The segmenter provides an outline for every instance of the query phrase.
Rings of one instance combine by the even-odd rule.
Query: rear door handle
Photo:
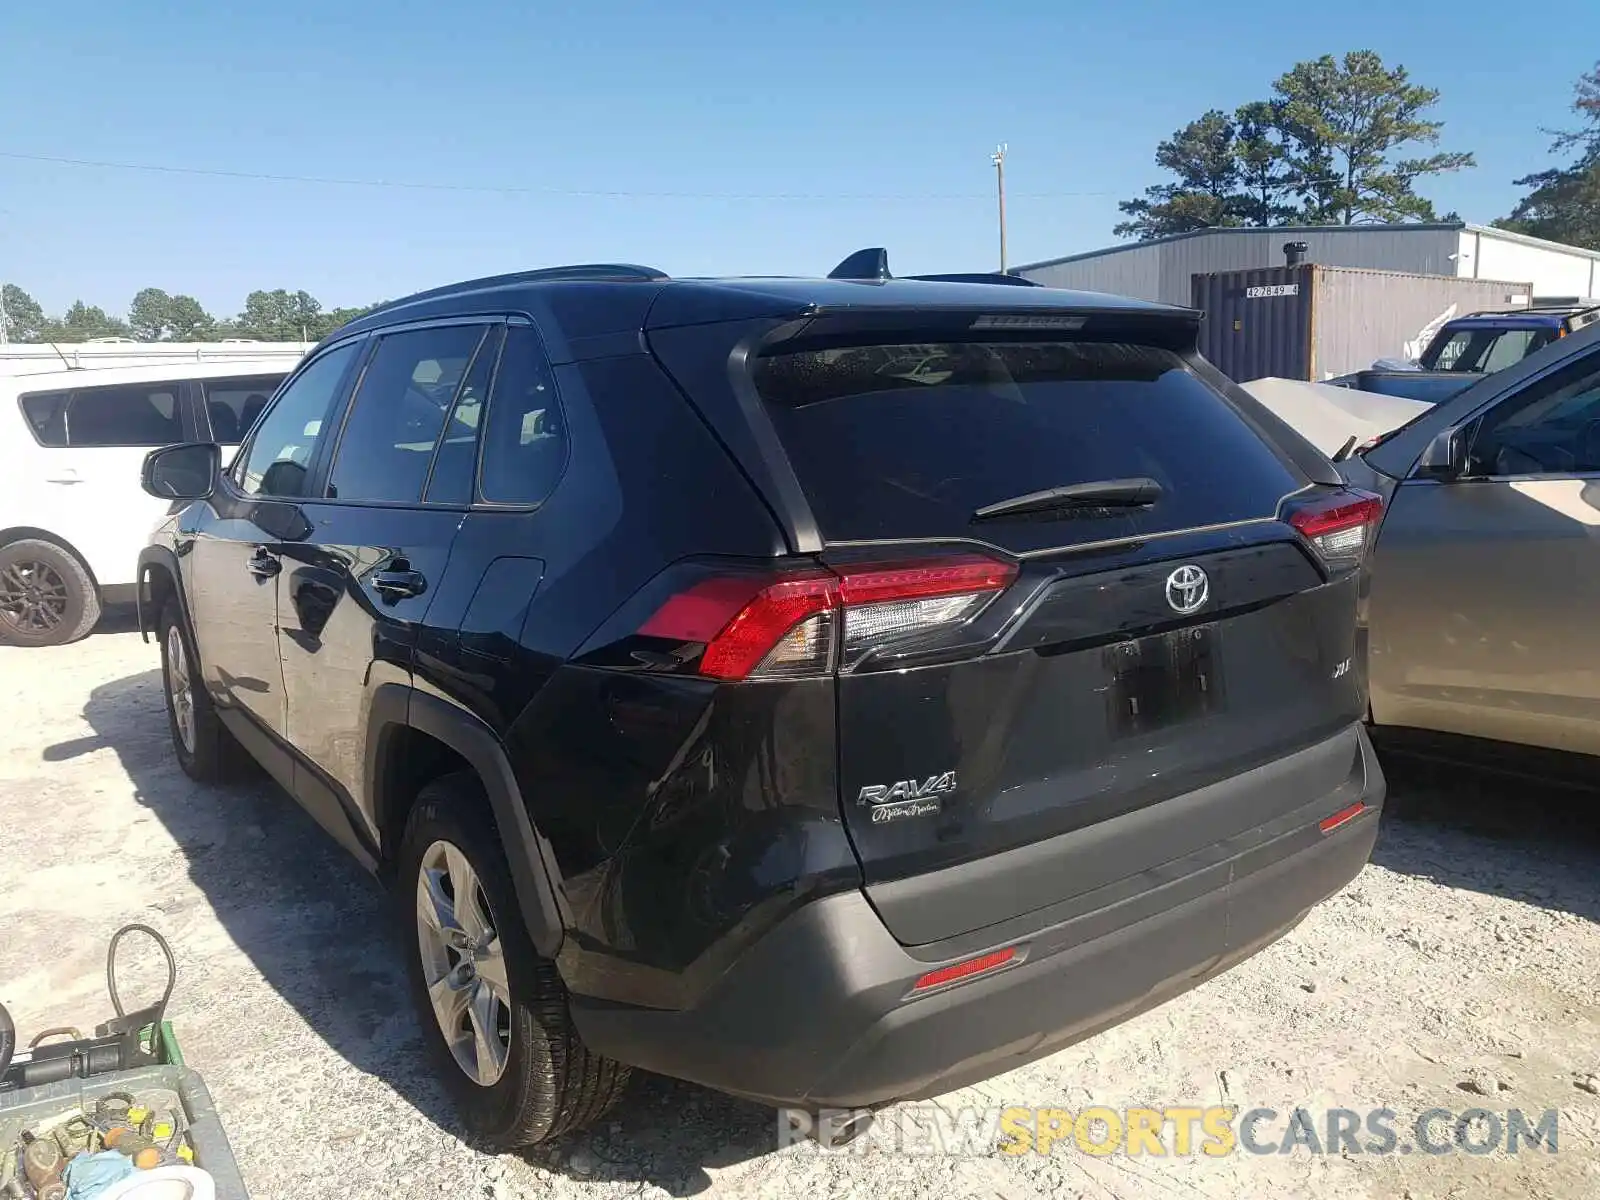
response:
[[[70,485],[82,482],[81,476],[73,468],[63,468],[57,473],[46,477],[46,482],[57,484],[63,484]]]
[[[419,596],[426,591],[426,580],[422,574],[413,570],[387,570],[376,572],[371,579],[372,587],[390,602],[405,598]]]
[[[263,548],[258,548],[247,562],[247,570],[258,579],[267,579],[277,576],[281,571],[282,565],[279,559]]]

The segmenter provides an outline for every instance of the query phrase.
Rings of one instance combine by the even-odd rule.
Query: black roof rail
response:
[[[1551,305],[1531,305],[1515,307],[1483,309],[1460,314],[1462,318],[1478,317],[1561,314],[1575,316],[1600,308],[1600,305],[1580,305],[1555,304]]]
[[[881,281],[891,279],[886,248],[877,247],[859,250],[847,257],[828,273],[828,279],[843,280]]]
[[[654,268],[630,264],[574,264],[504,274],[457,282],[416,293],[376,306],[362,316],[367,316],[419,301],[492,288],[528,283],[569,281],[580,282],[665,282],[671,277]]]
[[[975,273],[948,273],[912,276],[907,278],[925,281],[990,284],[999,285],[1037,287],[1043,285],[1034,280],[1010,274],[977,272]]]

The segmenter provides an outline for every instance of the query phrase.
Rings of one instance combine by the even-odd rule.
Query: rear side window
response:
[[[528,327],[514,326],[507,330],[505,344],[491,395],[484,438],[480,490],[483,501],[528,506],[544,501],[557,484],[567,458],[567,437],[551,369],[534,332]]]
[[[1303,484],[1232,408],[1168,350],[1120,343],[1054,341],[869,345],[774,355],[757,360],[753,373],[826,539],[980,536],[1020,549],[1140,534],[1272,516],[1281,497]],[[1048,519],[974,523],[975,510],[1003,500],[1064,485],[1149,476],[1162,487],[1162,497],[1147,509],[1101,509]]]
[[[25,395],[21,397],[21,407],[25,418],[34,436],[41,445],[49,447],[63,447],[67,446],[66,425],[66,409],[71,394],[66,391]]]
[[[238,378],[205,380],[202,384],[213,439],[223,445],[237,444],[261,416],[284,375],[279,374]]]
[[[82,388],[70,392],[36,393],[22,397],[22,409],[35,435],[43,445],[59,447],[157,447],[185,441],[179,382],[159,383]]]
[[[382,337],[361,380],[340,441],[328,488],[329,497],[364,502],[420,503],[430,467],[454,400],[486,328],[481,325],[453,325],[418,329]]]
[[[430,475],[425,500],[431,504],[468,505],[472,503],[479,434],[485,409],[488,390],[500,343],[500,329],[496,327],[484,338],[462,383],[443,433]]]

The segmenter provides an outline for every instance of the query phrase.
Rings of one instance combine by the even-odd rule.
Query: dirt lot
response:
[[[1281,942],[1220,979],[1106,1035],[940,1103],[948,1114],[970,1105],[1160,1107],[1221,1104],[1278,1111],[1258,1126],[1256,1142],[1277,1146],[1297,1105],[1322,1125],[1328,1108],[1396,1110],[1397,1153],[1261,1154],[1095,1157],[1064,1143],[1050,1155],[889,1153],[886,1137],[926,1127],[928,1112],[892,1112],[864,1153],[825,1155],[808,1145],[779,1149],[772,1113],[682,1084],[643,1080],[611,1121],[591,1135],[529,1157],[486,1156],[461,1140],[450,1108],[426,1068],[380,891],[269,782],[216,791],[194,787],[177,769],[168,747],[155,650],[124,630],[55,651],[0,650],[6,696],[0,742],[0,994],[24,1030],[104,1018],[104,939],[123,920],[150,921],[174,941],[182,971],[173,1012],[190,1061],[209,1079],[255,1198],[594,1196],[931,1197],[1580,1197],[1600,1192],[1600,800],[1447,773],[1391,770],[1393,801],[1372,867]],[[1431,1108],[1558,1111],[1559,1152],[1406,1154],[1413,1117]],[[1491,1128],[1481,1117],[1468,1132],[1481,1145]]]

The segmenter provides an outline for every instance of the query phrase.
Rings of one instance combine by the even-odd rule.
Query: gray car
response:
[[[1383,494],[1387,507],[1372,555],[1368,604],[1370,704],[1374,726],[1426,731],[1600,756],[1600,324],[1554,343],[1420,416],[1339,467],[1352,484]]]

